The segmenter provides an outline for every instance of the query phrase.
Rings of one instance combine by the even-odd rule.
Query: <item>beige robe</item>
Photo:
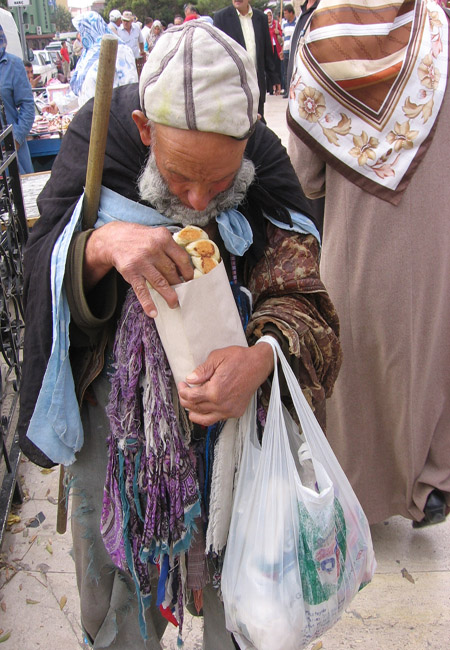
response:
[[[324,163],[291,133],[288,150],[304,190],[309,197],[318,197],[326,193],[321,275],[340,318],[343,363],[332,398],[327,402],[327,436],[371,523],[377,523],[396,513],[417,520],[423,519],[423,507],[432,488],[444,491],[450,506],[450,117],[450,91],[448,87],[438,120],[436,133],[428,151],[397,207],[363,191]]]

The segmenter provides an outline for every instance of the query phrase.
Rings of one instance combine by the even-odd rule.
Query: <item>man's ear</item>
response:
[[[139,131],[142,143],[146,146],[150,146],[151,142],[151,131],[149,123],[147,118],[144,113],[140,110],[134,110],[132,113],[132,118],[136,125]]]

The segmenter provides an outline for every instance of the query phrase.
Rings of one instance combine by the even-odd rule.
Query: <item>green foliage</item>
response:
[[[72,16],[70,12],[67,8],[63,6],[57,5],[54,12],[52,16],[52,22],[54,22],[56,26],[56,31],[61,32],[68,32],[75,31],[72,21]]]

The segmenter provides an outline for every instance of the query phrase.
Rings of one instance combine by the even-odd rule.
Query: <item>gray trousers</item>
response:
[[[109,648],[113,650],[158,650],[162,648],[160,641],[168,624],[154,604],[155,598],[146,612],[148,640],[143,640],[138,623],[138,606],[133,582],[129,576],[114,566],[104,546],[100,533],[100,520],[107,461],[106,439],[109,432],[109,425],[105,412],[110,386],[108,379],[100,375],[93,385],[97,405],[85,404],[82,409],[82,419],[85,436],[84,445],[70,471],[73,477],[72,490],[72,520],[73,554],[75,560],[77,583],[80,596],[81,623],[94,649]],[[230,633],[226,630],[223,608],[215,590],[209,583],[204,590],[204,632],[203,649],[208,650],[234,650]],[[157,577],[155,569],[154,595]]]

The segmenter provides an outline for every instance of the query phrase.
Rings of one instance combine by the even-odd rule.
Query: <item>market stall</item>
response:
[[[51,169],[54,160],[60,149],[62,139],[78,107],[77,101],[71,93],[69,84],[54,83],[42,89],[36,89],[35,95],[36,115],[34,123],[27,140],[35,172],[47,171]]]

